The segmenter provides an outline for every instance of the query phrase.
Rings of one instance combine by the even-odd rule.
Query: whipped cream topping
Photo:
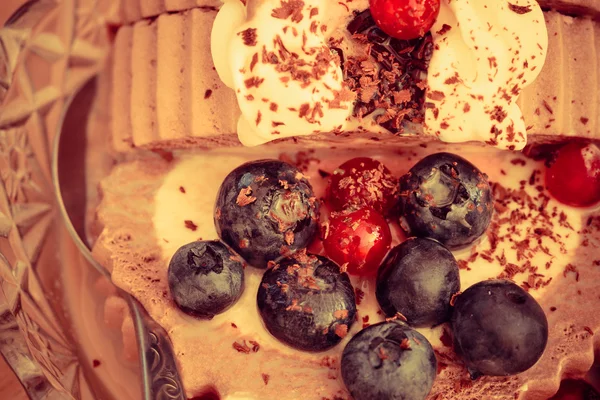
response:
[[[373,122],[373,118],[386,110],[378,110],[365,120],[352,114],[355,94],[346,89],[343,73],[338,60],[327,46],[331,39],[340,48],[364,53],[353,41],[345,28],[356,12],[368,8],[368,1],[362,0],[329,3],[316,0],[247,0],[247,6],[237,0],[227,0],[214,23],[212,34],[212,54],[216,69],[224,83],[235,90],[242,115],[238,123],[238,135],[242,144],[251,146],[286,137],[341,131],[364,131],[381,132],[382,128]],[[501,148],[522,149],[526,143],[526,129],[522,114],[516,103],[520,91],[537,77],[544,63],[548,44],[547,32],[542,12],[535,0],[485,2],[469,0],[442,0],[440,14],[432,30],[434,49],[428,75],[427,102],[423,132],[447,142],[482,141]]]
[[[241,142],[248,146],[258,145],[275,139],[306,134],[342,130],[352,109],[353,94],[343,87],[343,75],[339,62],[327,45],[324,33],[326,28],[322,21],[326,4],[319,0],[283,1],[250,0],[246,8],[237,0],[225,4],[215,22],[212,34],[213,45],[212,50],[216,68],[224,82],[235,90],[242,115],[238,124],[238,134]],[[242,25],[236,26],[244,14],[245,18]]]
[[[435,46],[429,69],[427,98],[434,106],[426,110],[425,131],[436,135],[445,142],[463,142],[473,140],[482,141],[501,148],[522,149],[527,142],[525,122],[516,101],[522,89],[536,79],[544,64],[548,45],[547,31],[542,11],[535,0],[495,1],[491,2],[472,0],[442,0],[440,14],[432,29]]]

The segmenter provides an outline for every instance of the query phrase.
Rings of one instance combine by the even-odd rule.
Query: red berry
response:
[[[370,11],[377,25],[386,33],[390,36],[399,39],[406,40],[418,38],[423,36],[430,30],[438,16],[440,8],[440,0],[370,0]]]
[[[559,149],[555,160],[547,170],[545,179],[546,187],[553,197],[565,204],[578,207],[585,207],[600,202],[600,148],[594,144],[585,144],[573,142]]]
[[[580,380],[563,380],[561,384],[559,391],[550,400],[575,400],[596,399],[600,398],[600,395],[594,388],[584,381]]]
[[[354,209],[365,207],[372,208],[383,215],[387,215],[397,202],[398,198],[398,181],[381,162],[367,157],[359,157],[347,161],[334,171],[330,181],[328,193],[328,201],[333,209],[340,211],[350,207]]]
[[[364,208],[354,211],[345,211],[341,213],[334,213],[325,228],[323,245],[328,256],[341,266],[347,263],[347,270],[350,274],[363,275],[371,275],[376,272],[382,260],[389,250],[391,242],[391,232],[385,219],[377,212],[369,208]]]

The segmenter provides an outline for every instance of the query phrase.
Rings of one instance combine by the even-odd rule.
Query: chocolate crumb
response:
[[[99,360],[95,359],[93,361],[93,367],[95,368],[101,365],[101,362]]]
[[[369,320],[369,315],[364,315],[366,316],[362,317],[362,327],[363,329],[369,326],[370,325]]]
[[[212,95],[212,91],[211,89],[207,89],[205,92],[204,97],[204,99],[208,99]]]
[[[237,328],[237,325],[236,324],[232,322],[231,325],[233,328]]]
[[[180,186],[179,189],[180,192],[185,194],[186,192],[185,188],[182,186]]]
[[[589,122],[589,118],[583,117],[580,118],[581,123],[585,125]]]
[[[270,376],[268,374],[262,373],[262,378],[266,386],[268,384]]]
[[[550,311],[553,312],[557,310],[557,307],[553,306],[551,308],[550,306]]]
[[[184,223],[186,228],[192,230],[192,231],[196,231],[197,229],[197,225],[192,222],[194,221],[189,220],[185,220]]]

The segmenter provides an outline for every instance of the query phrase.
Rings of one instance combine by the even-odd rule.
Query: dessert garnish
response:
[[[341,271],[339,266],[332,261],[322,256],[298,252],[292,256],[275,261],[265,272],[258,290],[257,301],[259,312],[268,331],[279,340],[297,349],[308,351],[320,351],[328,349],[339,343],[347,334],[356,319],[356,306],[354,290],[347,274]]]
[[[345,162],[334,171],[330,179],[327,195],[328,204],[336,211],[340,211],[350,207],[355,208],[370,207],[386,217],[397,203],[398,197],[398,183],[387,167],[379,161],[368,157],[358,157]]]
[[[424,36],[432,27],[439,13],[440,7],[440,0],[415,0],[411,1],[401,0],[369,0],[370,10],[378,26],[391,37],[404,40],[415,39]]]
[[[365,207],[356,210],[349,209],[345,211],[333,213],[323,229],[323,244],[325,251],[329,257],[340,265],[345,266],[350,274],[359,275],[373,275],[390,248],[392,238],[389,226],[385,218],[371,208]]]
[[[168,269],[168,282],[171,295],[176,305],[186,313],[201,318],[211,318],[232,306],[240,297],[244,289],[244,281],[243,260],[227,246],[221,242],[216,241],[198,241],[187,244],[179,248],[171,258]]]
[[[432,346],[424,336],[401,321],[395,320],[372,325],[362,330],[351,339],[343,351],[341,362],[341,371],[343,380],[354,400],[397,399],[423,400],[429,393],[436,375],[437,363]]]
[[[377,300],[382,310],[387,317],[392,317],[399,312],[405,317],[409,325],[415,327],[432,327],[448,321],[451,315],[451,300],[460,290],[460,281],[458,264],[451,252],[438,242],[427,238],[410,238],[392,249],[382,264],[377,274],[376,293]]]
[[[547,190],[559,201],[570,206],[581,207],[587,207],[600,202],[600,149],[596,144],[572,142],[565,145],[558,150],[554,159],[546,170],[545,183]]]
[[[413,236],[434,238],[450,249],[458,248],[470,244],[483,235],[490,223],[493,209],[493,201],[492,192],[486,175],[468,161],[457,155],[449,153],[437,153],[428,156],[419,161],[400,180],[400,194],[402,210],[402,226]]]
[[[456,299],[451,324],[454,337],[454,348],[458,355],[462,357],[473,379],[482,375],[503,376],[518,374],[532,367],[543,354],[548,340],[548,322],[543,310],[532,296],[513,282],[506,280],[490,280],[477,283],[467,289]]]
[[[522,90],[537,78],[545,62],[548,45],[548,34],[542,10],[536,0],[500,1],[442,0],[439,16],[431,30],[435,47],[430,63],[428,77],[427,106],[425,118],[425,132],[438,137],[445,142],[481,141],[493,146],[514,150],[521,150],[527,142],[527,130],[522,113],[516,102]],[[530,12],[520,14],[513,11],[510,4],[529,8]]]
[[[449,142],[481,141],[500,148],[521,149],[525,146],[527,129],[516,101],[522,89],[535,80],[544,65],[548,44],[548,36],[541,7],[533,0],[487,2],[462,0],[371,0],[371,10],[365,10],[365,2],[336,2],[324,4],[319,0],[292,1],[278,0],[249,0],[245,2],[226,2],[219,12],[211,36],[211,46],[215,67],[223,82],[235,91],[242,115],[238,123],[238,137],[243,144],[252,146],[287,137],[328,133],[353,132],[423,134]],[[514,12],[515,6],[529,10],[525,13]],[[357,20],[345,25],[358,14]]]
[[[365,10],[354,17],[347,27],[348,32],[352,35],[352,40],[366,46],[366,52],[357,54],[346,54],[339,48],[333,48],[341,56],[345,82],[351,90],[357,94],[352,115],[359,120],[363,120],[368,128],[367,117],[374,117],[374,121],[377,125],[394,134],[422,132],[418,125],[424,122],[426,81],[429,64],[434,49],[431,33],[411,40],[401,40],[389,36],[376,25],[370,10]]]
[[[268,262],[308,246],[318,229],[319,204],[308,181],[297,168],[279,160],[260,160],[243,164],[229,173],[221,185],[217,197],[214,220],[219,237],[237,252],[251,265],[258,268],[266,268]]]

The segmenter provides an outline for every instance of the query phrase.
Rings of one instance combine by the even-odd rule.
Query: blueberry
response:
[[[426,338],[414,329],[399,321],[389,321],[372,325],[362,330],[349,341],[343,352],[341,362],[341,372],[344,383],[355,400],[378,400],[399,399],[424,400],[431,390],[437,369],[437,361],[432,347]]]
[[[401,222],[412,236],[435,238],[450,249],[462,247],[473,242],[485,232],[491,220],[493,205],[492,192],[486,176],[472,164],[460,156],[449,153],[437,153],[425,157],[412,167],[410,171],[400,179],[402,213]]]
[[[356,314],[356,307],[354,290],[347,274],[341,272],[339,266],[325,257],[298,252],[292,256],[281,259],[264,273],[257,297],[258,309],[267,329],[279,340],[297,349],[308,351],[322,351],[335,346],[348,332],[355,320]]]
[[[381,308],[388,317],[392,317],[399,312],[406,317],[409,324],[416,327],[431,327],[447,321],[450,317],[451,309],[450,303],[452,296],[460,291],[460,281],[458,265],[452,253],[437,241],[426,238],[412,238],[405,241],[391,250],[382,264],[378,271],[376,285],[376,296]]]
[[[220,238],[242,256],[250,265],[260,268],[266,268],[268,262],[281,256],[307,247],[317,231],[318,227],[319,204],[307,179],[293,166],[277,160],[261,160],[246,163],[236,168],[225,178],[218,192],[215,211],[215,225]]]
[[[471,374],[475,378],[481,375],[504,376],[520,373],[532,367],[543,354],[548,338],[548,325],[546,317],[542,309],[532,296],[513,282],[505,280],[489,280],[475,284],[469,288],[456,299],[454,312],[451,321],[456,351],[463,359]]]
[[[186,313],[197,317],[209,319],[230,307],[240,298],[244,288],[244,281],[243,260],[222,242],[218,241],[196,241],[180,247],[173,256],[168,266],[168,281],[171,295],[177,306]]]

